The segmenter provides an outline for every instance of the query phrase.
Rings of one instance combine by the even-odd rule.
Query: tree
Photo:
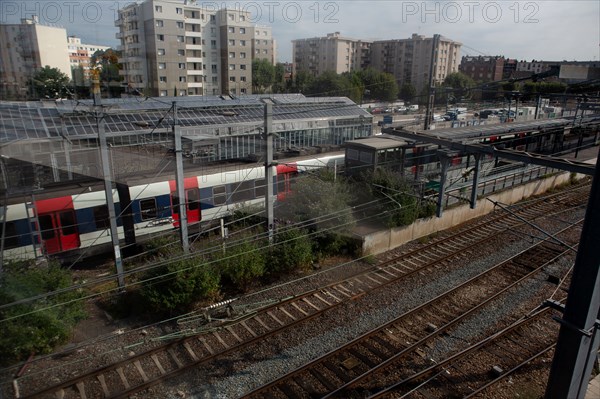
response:
[[[417,94],[417,91],[415,87],[410,83],[404,83],[401,88],[400,90],[399,97],[405,101],[410,102],[414,102]]]
[[[252,76],[253,92],[258,93],[263,93],[274,83],[275,79],[275,68],[268,60],[264,59],[254,59],[252,63]]]
[[[284,93],[286,90],[285,72],[285,68],[283,64],[277,63],[274,68],[274,78],[272,90],[273,93]]]
[[[372,91],[373,96],[378,99],[382,101],[392,102],[397,99],[398,91],[398,86],[394,76],[388,73],[380,73],[376,80],[377,84]]]
[[[100,70],[100,82],[108,87],[109,92],[114,95],[118,95],[121,89],[119,85],[114,84],[120,82],[124,79],[120,74],[120,70],[122,69],[122,65],[118,62],[120,53],[112,49],[99,50],[94,53],[91,58],[91,66]]]
[[[64,73],[57,68],[53,68],[49,66],[46,66],[34,74],[33,79],[34,88],[38,98],[58,98],[65,97],[68,93],[68,86],[70,82],[70,78]]]
[[[295,74],[294,80],[294,92],[301,93],[307,93],[311,87],[314,77],[309,73],[305,71],[300,71]]]
[[[454,97],[456,98],[467,97],[469,92],[469,88],[474,87],[476,83],[470,77],[460,72],[455,72],[447,75],[442,85],[454,89]]]

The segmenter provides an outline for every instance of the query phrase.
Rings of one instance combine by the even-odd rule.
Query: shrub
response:
[[[86,317],[81,299],[82,293],[78,291],[72,290],[34,301],[7,307],[0,311],[0,364],[4,366],[22,360],[32,353],[41,354],[48,354],[57,346],[67,342],[76,323]],[[0,278],[0,305],[5,305],[36,296],[71,287],[73,283],[71,275],[69,271],[61,269],[58,264],[51,264],[47,267],[35,266],[21,262],[5,265],[5,269]]]
[[[265,260],[261,249],[262,243],[257,243],[248,238],[244,241],[236,244],[226,249],[226,253],[220,253],[215,256],[218,268],[221,272],[222,277],[236,288],[243,290],[247,289],[250,283],[256,279],[264,275],[265,269]]]
[[[274,274],[283,272],[292,271],[298,269],[308,269],[312,262],[312,244],[310,239],[307,235],[306,231],[298,229],[288,229],[277,233],[275,244],[269,248],[266,265],[267,271]]]
[[[153,311],[160,313],[177,313],[176,310],[184,311],[189,309],[194,302],[201,299],[211,298],[217,295],[220,287],[220,275],[214,268],[195,258],[191,258],[171,263],[151,270],[143,276],[144,284],[140,291],[140,295],[150,306]]]

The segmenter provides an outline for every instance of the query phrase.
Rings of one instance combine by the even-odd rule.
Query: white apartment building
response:
[[[120,10],[115,25],[120,28],[117,36],[121,44],[123,70],[121,72],[130,89],[136,89],[148,95],[159,96],[185,95],[250,94],[252,90],[252,61],[256,53],[253,44],[255,28],[251,22],[249,13],[238,9],[224,9],[216,11],[213,7],[203,7],[194,1],[148,0],[142,3],[129,5]],[[269,29],[260,29],[269,33],[261,44],[261,55],[273,58],[273,39]]]
[[[325,37],[318,37],[292,40],[293,63],[294,61],[293,71],[294,75],[299,71],[305,71],[317,76],[327,71],[332,71],[338,73],[349,72],[366,68],[369,64],[369,53],[371,42],[363,40],[350,38],[341,36],[339,32],[329,34]]]
[[[69,60],[72,72],[72,78],[75,79],[75,69],[81,66],[84,72],[84,78],[87,82],[90,78],[90,70],[92,66],[90,64],[92,55],[97,51],[105,51],[111,48],[110,46],[106,46],[91,44],[85,44],[81,42],[81,38],[74,36],[68,36],[68,48]]]
[[[64,28],[42,25],[36,16],[31,19],[22,19],[20,24],[8,24],[0,25],[0,97],[4,99],[25,99],[32,86],[32,77],[40,69],[46,66],[57,68],[68,76],[72,76],[67,45],[67,34]]]

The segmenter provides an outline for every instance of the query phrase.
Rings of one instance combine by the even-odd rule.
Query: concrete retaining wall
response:
[[[570,173],[565,172],[554,176],[542,179],[489,195],[482,199],[478,200],[476,209],[471,209],[469,204],[453,207],[444,211],[441,218],[433,217],[419,220],[408,226],[383,230],[364,235],[362,244],[363,254],[377,254],[391,250],[414,240],[460,224],[475,218],[486,215],[494,210],[494,204],[485,198],[500,203],[510,205],[533,196],[542,194],[552,188],[568,182],[570,178]],[[579,179],[585,176],[577,174],[575,178]]]

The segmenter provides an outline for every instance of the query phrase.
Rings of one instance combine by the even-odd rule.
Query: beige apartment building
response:
[[[252,71],[254,27],[250,21],[250,13],[239,9],[226,9],[216,10],[212,7],[203,7],[194,1],[156,0],[147,0],[142,3],[132,4],[119,10],[119,16],[115,24],[119,29],[117,36],[121,43],[123,69],[121,72],[128,87],[152,96],[183,96],[187,95],[250,94],[252,86]],[[273,54],[273,39],[269,32],[269,42],[265,47],[270,58]]]
[[[67,46],[67,33],[64,28],[42,25],[37,17],[33,15],[32,19],[22,19],[20,24],[8,24],[0,25],[0,99],[26,99],[32,87],[32,77],[40,69],[46,66],[57,68],[68,76],[71,76],[71,71]]]
[[[434,38],[427,38],[421,35],[414,34],[408,39],[399,39],[374,41],[371,47],[371,66],[376,69],[394,75],[399,86],[408,83],[412,84],[419,94],[428,84]],[[435,61],[434,83],[442,83],[448,74],[458,72],[461,43],[440,36],[434,57]]]
[[[377,70],[393,74],[399,85],[410,83],[420,92],[428,83],[432,52],[433,38],[427,38],[421,35],[413,34],[411,38],[371,41],[342,37],[338,31],[323,37],[292,40],[294,67],[294,72],[305,71],[317,76],[326,71],[332,71],[340,73],[363,69],[370,66]],[[435,52],[435,62],[434,81],[440,84],[448,74],[458,71],[461,44],[441,36]]]
[[[311,73],[313,76],[317,76],[327,71],[332,71],[338,73],[348,72],[363,69],[369,66],[369,52],[372,42],[363,40],[350,38],[341,36],[339,32],[329,34],[325,37],[320,37],[292,40],[292,58],[294,63],[293,72],[304,71]]]
[[[68,36],[68,48],[69,60],[72,72],[72,78],[76,80],[75,69],[81,67],[83,68],[84,79],[87,84],[91,78],[91,69],[94,65],[91,65],[91,58],[96,51],[107,51],[111,47],[99,45],[82,43],[81,38],[74,36]],[[76,82],[80,84],[84,82]]]

